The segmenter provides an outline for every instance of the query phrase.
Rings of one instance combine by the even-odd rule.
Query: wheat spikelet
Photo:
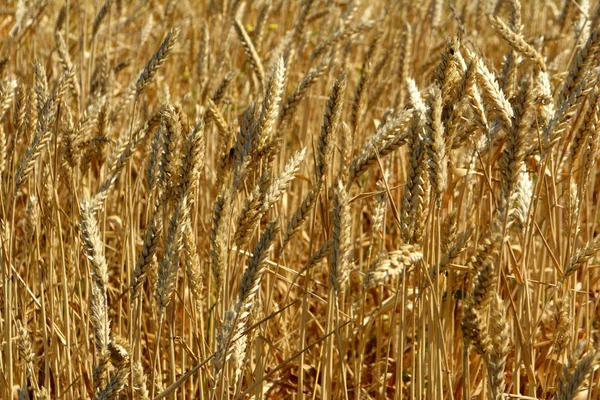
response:
[[[536,113],[539,126],[545,127],[554,113],[554,103],[552,95],[552,91],[549,78],[549,74],[547,72],[539,71],[533,81],[534,83],[534,89]]]
[[[475,72],[476,64],[471,57],[465,64],[465,68],[464,72],[460,76],[460,78],[457,82],[455,90],[455,98],[458,103],[454,108],[453,113],[456,113],[462,111],[461,105],[468,100],[469,96],[473,96],[473,92],[477,91],[475,83]],[[449,128],[452,128],[453,123]]]
[[[22,124],[25,103],[22,100],[22,92],[17,84],[17,80],[11,81],[3,81],[3,83],[0,87],[0,119],[5,115],[14,99],[15,107],[15,111],[13,115],[13,122],[18,133]],[[11,135],[10,142],[7,138],[3,127],[0,125],[0,176],[5,168],[5,163],[11,150],[14,146],[13,144],[15,135]]]
[[[457,235],[455,240],[450,244],[444,252],[441,259],[439,269],[441,271],[445,270],[449,265],[449,264],[453,262],[465,251],[472,234],[472,229],[469,228]],[[430,274],[433,275],[433,268]]]
[[[91,75],[89,85],[90,96],[105,95],[108,88],[109,78],[109,71],[108,58],[107,54],[103,54],[97,62],[95,67]]]
[[[596,162],[596,156],[598,153],[598,149],[600,144],[598,139],[600,134],[600,130],[594,129],[591,134],[588,138],[587,142],[584,146],[584,149],[582,158],[583,172],[582,181],[584,184],[582,190],[583,194],[586,190],[586,184],[593,168]]]
[[[474,120],[477,125],[478,126],[485,131],[490,130],[488,118],[486,116],[485,110],[483,104],[483,100],[479,90],[474,81],[467,90],[467,98],[473,112]],[[459,140],[454,140],[454,143],[460,144],[462,142]]]
[[[521,60],[520,56],[515,50],[511,48],[508,53],[504,56],[498,78],[498,80],[500,87],[508,98],[512,98],[514,94],[516,84],[517,76],[517,64],[519,64]]]
[[[299,271],[296,277],[300,276],[306,272],[309,269],[313,267],[330,255],[332,250],[333,245],[333,241],[334,240],[330,239],[322,244],[317,251],[314,252],[309,259],[303,266]]]
[[[508,98],[512,98],[514,92],[517,79],[517,70],[521,60],[517,51],[513,48],[511,48],[502,61],[502,66],[499,81],[502,89]],[[507,23],[508,35],[516,36],[518,41],[522,36],[523,26],[521,25],[522,19],[522,8],[519,0],[512,0],[508,2],[509,8],[508,22]]]
[[[458,236],[458,214],[455,210],[451,210],[444,220],[441,227],[442,236],[441,249],[444,253],[448,251],[452,245],[456,243]]]
[[[218,168],[217,175],[217,186],[220,186],[224,180],[226,172],[231,163],[230,159],[231,155],[229,149],[230,139],[232,134],[223,116],[211,98],[207,100],[208,107],[206,111],[207,115],[206,123],[209,127],[212,120],[216,124],[219,135],[218,140],[217,155],[218,153],[217,168]]]
[[[14,92],[14,104],[12,120],[13,118],[13,124],[17,132],[21,131],[25,119],[27,107],[27,96],[28,98],[27,89],[21,84],[17,83]]]
[[[112,142],[105,134],[109,130],[108,123],[107,105],[105,104],[100,110],[98,114],[96,126],[97,134],[83,141],[79,146],[79,150],[84,152],[83,153],[80,158],[79,163],[80,171],[85,174],[91,166],[91,161],[94,159],[103,160],[102,147]]]
[[[234,148],[234,153],[236,165],[234,166],[238,171],[245,162],[251,151],[253,143],[253,126],[254,122],[258,117],[258,112],[255,103],[250,103],[246,110],[238,131]]]
[[[464,306],[461,327],[463,334],[463,338],[469,342],[474,348],[476,352],[483,356],[488,356],[491,349],[491,341],[488,332],[488,326],[482,308],[476,307],[471,303]]]
[[[130,358],[131,349],[127,340],[117,335],[114,335],[109,343],[108,348],[110,355],[110,360],[112,365],[117,369],[128,366]]]
[[[123,92],[123,93],[117,102],[113,107],[110,113],[109,118],[111,124],[115,124],[117,121],[123,110],[128,105],[136,98],[136,85],[137,81],[132,81],[129,85]],[[144,72],[142,71],[144,70],[140,71],[140,75]]]

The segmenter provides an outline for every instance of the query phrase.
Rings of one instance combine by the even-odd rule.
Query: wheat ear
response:
[[[152,80],[160,68],[164,63],[174,48],[179,33],[179,29],[171,29],[161,44],[159,48],[147,64],[139,76],[135,84],[135,92],[136,96],[140,96],[145,90],[145,89]]]
[[[80,218],[81,238],[86,255],[90,262],[91,266],[92,290],[91,313],[91,318],[94,329],[95,344],[97,360],[94,370],[94,387],[97,392],[106,385],[108,377],[108,362],[109,352],[108,348],[110,337],[110,323],[107,312],[108,308],[106,286],[108,282],[108,273],[106,261],[103,254],[103,246],[101,242],[96,219],[93,212],[91,205],[86,199],[80,204]]]
[[[188,206],[187,198],[185,195],[180,201],[171,217],[166,244],[162,259],[159,263],[158,280],[155,296],[158,306],[158,314],[162,316],[171,299],[171,296],[175,288],[179,263],[179,252],[181,247],[183,231],[185,230],[186,216],[189,211]]]
[[[490,15],[490,20],[493,26],[503,39],[507,41],[511,47],[521,54],[526,58],[531,60],[536,63],[539,68],[543,71],[546,71],[546,65],[544,60],[540,53],[535,48],[525,41],[522,35],[511,30],[503,21],[496,17]]]
[[[579,389],[588,375],[597,364],[600,357],[600,353],[596,348],[588,352],[585,356],[578,361],[573,371],[568,370],[568,363],[564,368],[563,373],[559,380],[558,389],[556,396],[556,400],[570,400],[574,399]]]
[[[265,75],[263,65],[253,43],[241,22],[237,19],[233,21],[233,25],[244,50],[244,52],[258,78],[261,85],[263,84]]]
[[[242,276],[236,300],[225,316],[225,319],[217,337],[218,348],[214,360],[214,366],[217,377],[220,374],[226,361],[231,357],[232,351],[231,346],[236,346],[235,342],[239,339],[246,326],[247,321],[254,303],[254,299],[258,292],[268,255],[272,247],[275,237],[279,231],[279,226],[277,222],[271,222],[266,228],[255,247]]]
[[[321,128],[321,132],[317,146],[317,155],[316,174],[319,180],[324,178],[327,174],[330,162],[330,157],[332,152],[336,134],[341,117],[344,101],[344,95],[347,84],[347,79],[346,74],[342,73],[338,77],[333,87],[326,107],[323,124]]]
[[[20,163],[15,174],[15,195],[19,188],[24,184],[40,156],[42,150],[51,138],[53,129],[49,129],[56,117],[56,113],[59,102],[74,74],[74,69],[64,72],[60,80],[55,86],[50,96],[46,99],[44,95],[40,94],[41,99],[39,103],[38,118],[34,136],[32,141]]]
[[[340,180],[334,189],[333,208],[332,248],[331,256],[329,280],[333,288],[338,292],[342,290],[344,285],[348,278],[348,274],[350,259],[351,245],[350,241],[351,223],[348,200],[348,195],[344,186]]]
[[[150,223],[146,231],[146,235],[142,247],[142,249],[132,274],[130,289],[131,291],[131,305],[133,308],[133,301],[138,298],[141,293],[142,286],[146,279],[148,271],[154,259],[155,251],[161,236],[162,227],[162,222],[160,210],[162,201],[159,196],[157,196]]]

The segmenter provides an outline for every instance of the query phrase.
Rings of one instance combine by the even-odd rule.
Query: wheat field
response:
[[[0,399],[578,399],[600,399],[600,258],[600,186],[597,163],[600,147],[600,5],[598,0],[181,0],[7,0],[0,4]]]

